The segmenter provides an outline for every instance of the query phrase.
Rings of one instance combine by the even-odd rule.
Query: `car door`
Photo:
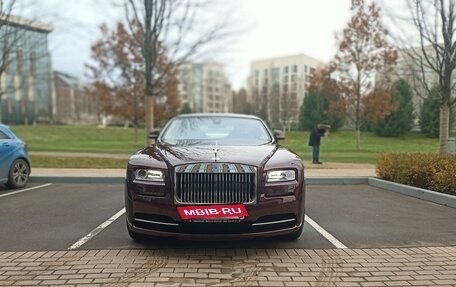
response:
[[[15,150],[15,146],[13,142],[12,137],[4,129],[0,128],[0,181],[7,179],[10,167],[14,154]]]

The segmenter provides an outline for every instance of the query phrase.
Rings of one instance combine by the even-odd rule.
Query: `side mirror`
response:
[[[160,130],[159,129],[155,129],[157,130],[154,130],[150,132],[149,131],[148,138],[151,140],[157,141],[158,138],[160,134]]]
[[[279,130],[274,130],[274,137],[276,141],[283,140],[285,140],[285,135],[283,131]]]

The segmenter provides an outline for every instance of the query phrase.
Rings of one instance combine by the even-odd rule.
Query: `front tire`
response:
[[[128,222],[126,222],[127,228],[128,233],[131,238],[136,242],[141,242],[147,239],[148,237],[142,234],[137,233],[132,230],[129,225]]]
[[[24,187],[27,183],[29,178],[30,170],[30,168],[28,164],[25,160],[21,159],[16,159],[11,166],[9,171],[8,178],[7,186],[11,188],[20,188]]]
[[[284,235],[283,237],[285,240],[294,241],[298,239],[302,234],[304,227],[305,221],[303,220],[301,227],[296,231],[292,233]]]

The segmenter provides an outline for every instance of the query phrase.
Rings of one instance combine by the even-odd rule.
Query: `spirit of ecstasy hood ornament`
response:
[[[215,147],[214,146],[213,150],[215,154],[215,156],[210,159],[213,160],[216,162],[221,159],[217,156],[217,154],[219,150],[217,141],[216,140]]]

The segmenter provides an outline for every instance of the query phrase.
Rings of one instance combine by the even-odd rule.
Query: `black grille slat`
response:
[[[213,165],[208,168],[209,164],[201,164],[207,167],[203,169],[195,168],[186,170],[185,166],[177,169],[176,176],[176,200],[181,203],[198,204],[219,204],[242,203],[250,203],[255,200],[256,184],[256,179],[255,168],[244,166],[236,165],[236,173],[229,169],[227,164],[222,164],[222,166]]]

